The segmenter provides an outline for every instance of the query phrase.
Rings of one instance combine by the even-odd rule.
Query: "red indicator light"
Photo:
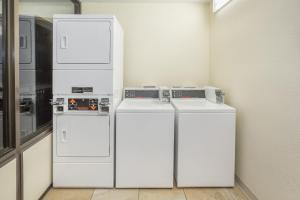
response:
[[[93,106],[90,106],[91,111],[92,110],[96,110],[96,106],[95,105],[91,105]]]
[[[74,104],[77,102],[73,99],[71,99],[70,98],[69,103]]]

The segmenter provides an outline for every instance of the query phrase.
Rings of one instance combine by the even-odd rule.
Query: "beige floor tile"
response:
[[[44,200],[91,200],[94,190],[95,189],[57,189],[51,188],[53,189],[50,189],[43,199]]]
[[[176,188],[172,189],[140,189],[139,194],[139,200],[186,200],[183,190],[184,189],[179,189]]]
[[[224,193],[224,191],[223,189],[207,188],[185,188],[184,191],[187,198],[187,200],[232,200],[231,194]]]
[[[92,199],[93,200],[138,200],[138,189],[96,189],[94,193]]]
[[[184,190],[187,200],[248,200],[239,189],[239,188],[235,187],[237,188],[188,188],[184,189]]]
[[[250,200],[247,196],[242,190],[238,184],[237,186],[230,190],[229,190],[231,194],[235,197],[235,200]]]

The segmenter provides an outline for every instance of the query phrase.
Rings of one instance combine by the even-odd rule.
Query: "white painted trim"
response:
[[[249,200],[258,200],[258,199],[254,193],[248,188],[238,176],[235,176],[236,182],[238,186],[239,186],[241,190],[246,196]]]
[[[219,3],[215,5],[215,0],[211,0],[214,2],[212,2],[213,12],[215,13],[222,9],[224,7],[232,1],[230,0],[223,0],[219,1]]]

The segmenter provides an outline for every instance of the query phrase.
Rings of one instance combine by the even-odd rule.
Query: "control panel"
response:
[[[23,113],[32,113],[33,111],[33,102],[32,98],[23,98],[22,100],[21,98],[20,105],[20,112]]]
[[[216,89],[215,91],[216,97],[216,103],[222,104],[223,102],[224,104],[224,97],[225,93],[220,89]]]
[[[66,111],[74,112],[81,111],[98,111],[100,114],[105,115],[109,114],[110,110],[110,100],[108,97],[102,98],[93,98],[95,97],[89,98],[81,98],[76,97],[72,98],[56,98],[54,102],[52,102],[53,108],[54,113],[59,114],[59,113],[63,113]]]
[[[106,113],[110,112],[109,111],[109,107],[110,109],[109,105],[110,103],[109,102],[109,98],[101,98],[99,105],[100,107],[100,111]]]
[[[72,87],[72,93],[93,93],[93,87]]]
[[[170,95],[170,91],[168,90],[163,90],[162,92],[162,96],[165,97],[169,97]]]
[[[171,94],[170,93],[170,89],[161,89],[160,92],[160,98],[162,102],[170,102]]]
[[[125,89],[124,92],[124,98],[159,98],[159,90],[157,89],[139,89],[141,90],[135,89],[137,90],[133,89]]]
[[[98,99],[90,98],[69,98],[68,101],[68,110],[77,111],[98,111]]]
[[[205,98],[205,90],[201,89],[197,90],[197,89],[190,90],[182,89],[173,89],[172,92],[172,98]]]
[[[225,93],[219,88],[208,86],[206,88],[205,86],[205,91],[206,99],[214,103],[222,104],[224,103],[224,99]]]

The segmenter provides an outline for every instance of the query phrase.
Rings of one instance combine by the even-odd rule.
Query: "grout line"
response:
[[[45,199],[44,198],[49,192],[52,188],[52,183],[51,183],[46,190],[40,197],[39,200]]]
[[[238,188],[246,199],[244,200],[257,200],[257,198],[252,196],[250,196],[252,195],[248,193],[245,188],[243,188],[240,184],[239,182],[236,187]]]
[[[138,200],[140,200],[140,189],[138,189]]]
[[[185,197],[185,200],[189,200],[188,199],[185,192],[185,188],[182,189]]]
[[[96,190],[95,188],[91,196],[90,200],[92,200],[94,196],[94,194]]]
[[[233,199],[231,200],[237,200],[237,196],[235,195],[234,190],[236,187],[235,185],[234,187],[230,189],[231,188],[225,188],[227,189],[223,188],[223,190],[226,195],[227,196],[231,196],[229,197]]]
[[[238,176],[235,177],[237,183],[237,187],[239,187],[243,194],[246,195],[247,199],[252,200],[258,200],[258,199],[254,193],[250,190]]]

